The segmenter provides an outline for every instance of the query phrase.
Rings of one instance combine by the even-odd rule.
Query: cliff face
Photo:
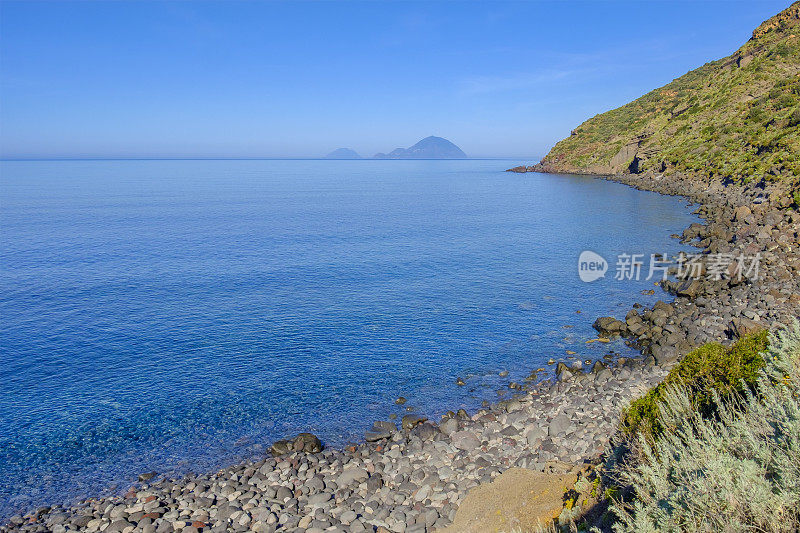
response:
[[[761,24],[753,33],[753,37],[731,56],[706,64],[624,106],[593,117],[576,128],[569,137],[556,144],[537,168],[550,171],[597,173],[601,174],[654,172],[668,174],[675,171],[746,182],[754,179],[795,180],[800,174],[800,2],[795,2],[790,7]]]

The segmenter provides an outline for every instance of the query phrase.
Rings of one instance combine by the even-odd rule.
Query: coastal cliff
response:
[[[682,173],[743,183],[756,180],[797,182],[800,171],[800,2],[795,2],[790,7],[759,25],[747,42],[730,56],[708,63],[625,105],[590,118],[572,131],[570,136],[557,143],[537,166],[519,167],[515,171],[536,171],[602,174],[641,173],[661,174]]]

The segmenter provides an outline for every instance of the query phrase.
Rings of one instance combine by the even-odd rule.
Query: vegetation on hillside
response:
[[[754,179],[796,179],[800,174],[800,2],[795,2],[789,8],[760,25],[753,33],[753,37],[731,56],[704,65],[624,106],[593,117],[574,130],[571,136],[558,143],[542,162],[558,170],[608,173],[629,171],[638,172],[650,170],[657,172],[681,171],[722,177],[744,182]]]
[[[717,343],[708,343],[687,354],[670,372],[666,378],[643,397],[633,402],[623,414],[622,421],[622,430],[629,435],[644,435],[649,441],[660,436],[665,429],[659,416],[659,405],[666,399],[668,391],[678,386],[684,388],[692,405],[703,416],[710,417],[714,415],[717,404],[716,397],[728,398],[732,396],[744,394],[746,390],[753,388],[765,363],[761,354],[768,348],[767,330],[743,337],[730,347]]]
[[[713,343],[693,352],[690,364],[673,369],[668,384],[659,385],[657,394],[650,392],[638,426],[629,426],[627,440],[612,448],[605,464],[586,474],[564,495],[565,505],[557,526],[542,531],[645,532],[671,531],[692,532],[740,531],[789,532],[800,531],[800,322],[791,328],[768,336],[764,332],[744,338],[728,350]],[[732,393],[735,376],[741,377],[737,393]],[[694,372],[705,377],[692,380]],[[736,368],[724,371],[725,363]]]
[[[662,425],[666,428],[654,443],[640,437],[644,458],[635,464],[621,465],[616,473],[622,484],[632,487],[635,498],[627,504],[617,500],[611,507],[620,520],[614,527],[615,531],[649,532],[662,531],[712,532],[719,531],[742,531],[787,532],[800,530],[800,330],[796,323],[794,328],[775,337],[766,358],[766,367],[760,371],[754,392],[746,391],[742,400],[726,399],[716,393],[711,396],[716,416],[710,419],[695,407],[690,389],[679,385],[667,391],[660,405]]]

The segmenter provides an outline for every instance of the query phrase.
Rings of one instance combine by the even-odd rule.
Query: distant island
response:
[[[448,140],[440,137],[432,136],[428,136],[409,148],[397,148],[389,153],[378,153],[373,157],[380,159],[464,159],[468,156],[457,146]]]
[[[325,156],[326,159],[360,159],[362,158],[358,153],[353,150],[349,148],[338,148]]]
[[[464,159],[468,157],[461,149],[449,140],[435,136],[430,136],[421,140],[409,148],[397,148],[389,153],[377,153],[372,157],[376,159]],[[326,159],[363,159],[357,152],[350,148],[338,148],[325,156]]]

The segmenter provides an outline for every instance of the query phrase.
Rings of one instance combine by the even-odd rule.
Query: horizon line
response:
[[[436,161],[440,160],[449,161],[482,160],[516,160],[521,159],[530,160],[539,158],[522,156],[518,157],[507,156],[489,157],[447,158],[342,158],[312,157],[185,157],[181,156],[173,157],[153,157],[147,156],[139,157],[134,156],[130,157],[0,157],[0,161],[134,161],[139,160],[143,161],[194,160],[312,160],[339,161]]]

